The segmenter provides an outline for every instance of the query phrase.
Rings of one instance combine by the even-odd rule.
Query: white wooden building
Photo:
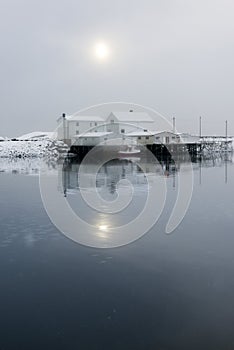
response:
[[[154,121],[147,113],[143,113],[130,111],[128,112],[112,112],[105,118],[98,116],[86,116],[77,114],[70,116],[63,115],[57,120],[58,124],[58,128],[57,131],[59,140],[64,140],[69,145],[73,144],[76,145],[88,145],[92,146],[111,138],[119,138],[124,140],[126,134],[135,140],[139,140],[139,143],[144,143],[148,140],[153,143],[153,136],[149,131],[153,129]]]
[[[98,116],[89,116],[77,115],[69,116],[63,115],[57,120],[58,124],[57,132],[59,141],[60,140],[65,140],[66,143],[70,145],[74,143],[77,138],[78,135],[81,135],[92,131],[95,132],[95,131],[102,132],[106,131],[105,124],[105,120],[102,118]]]
[[[155,144],[194,143],[199,143],[199,137],[184,133],[181,134],[170,131],[155,131],[157,126],[154,121],[147,113],[130,111],[124,112],[112,112],[105,117],[84,115],[75,114],[71,116],[62,115],[58,120],[58,127],[57,129],[58,139],[64,141],[69,145],[94,146],[111,140],[119,146],[121,139],[123,145],[131,140],[134,144],[145,145]]]

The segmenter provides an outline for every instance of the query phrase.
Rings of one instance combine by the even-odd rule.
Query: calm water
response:
[[[0,349],[80,349],[84,350],[165,349],[234,349],[234,216],[234,165],[230,159],[226,163],[221,159],[211,160],[201,163],[194,163],[194,189],[192,201],[186,216],[178,228],[170,235],[165,234],[165,227],[176,197],[177,189],[177,173],[173,166],[164,165],[158,176],[165,176],[168,189],[166,206],[158,222],[152,230],[132,244],[117,249],[94,249],[74,243],[59,232],[50,221],[43,207],[39,191],[38,164],[32,161],[8,162],[0,160],[0,205],[1,211],[0,236]],[[132,162],[115,161],[109,163],[105,169],[101,169],[97,180],[103,194],[110,200],[116,197],[115,186],[120,177],[130,178],[134,183],[139,205],[129,211],[140,210],[140,204],[145,198],[145,186],[144,177]],[[76,176],[78,164],[71,164],[62,173],[67,197],[74,210],[80,210],[84,218],[93,220],[81,201]],[[123,222],[127,220],[124,216],[117,219]],[[57,169],[56,164],[52,164],[50,169]]]

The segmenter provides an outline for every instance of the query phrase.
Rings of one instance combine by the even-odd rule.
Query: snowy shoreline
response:
[[[38,141],[4,141],[0,142],[0,158],[45,158],[43,157],[52,158],[58,158],[61,150],[65,150],[67,149],[63,143],[59,141],[49,140],[42,140]]]

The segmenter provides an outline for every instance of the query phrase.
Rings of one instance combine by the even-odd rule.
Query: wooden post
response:
[[[200,149],[199,150],[201,154],[202,148],[202,138],[201,140],[202,136],[202,118],[200,115],[199,122],[199,130],[200,144]]]
[[[228,122],[226,119],[225,124],[225,130],[226,144],[226,152],[228,149]]]

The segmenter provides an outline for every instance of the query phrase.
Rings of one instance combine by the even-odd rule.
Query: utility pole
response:
[[[202,135],[202,118],[200,115],[199,122],[199,136],[201,139]]]
[[[173,118],[173,133],[175,133],[176,127],[176,120],[174,116]]]

